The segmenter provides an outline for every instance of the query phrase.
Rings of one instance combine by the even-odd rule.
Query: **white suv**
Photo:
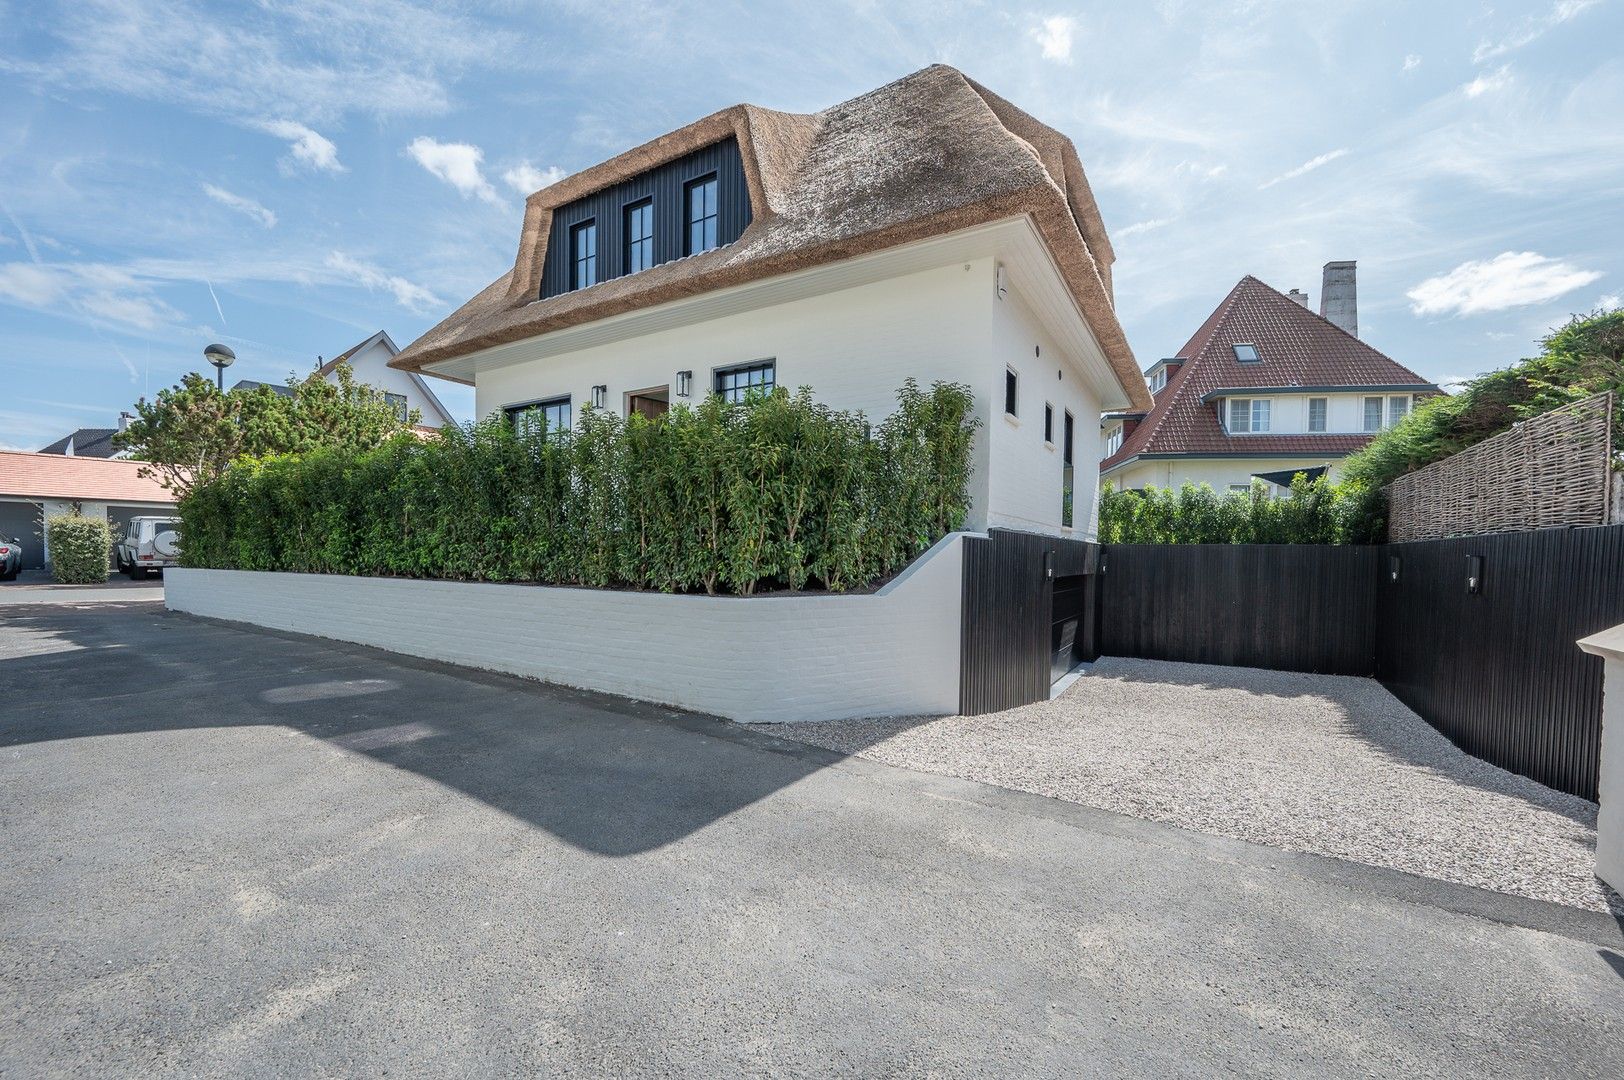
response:
[[[181,522],[178,518],[139,516],[130,519],[127,530],[116,547],[117,568],[133,579],[146,578],[151,571],[180,565]]]

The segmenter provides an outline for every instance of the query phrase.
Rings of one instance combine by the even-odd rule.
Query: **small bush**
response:
[[[401,436],[372,449],[326,448],[238,463],[181,500],[185,565],[215,568],[483,580],[746,594],[769,588],[845,590],[875,581],[906,563],[965,520],[975,421],[969,388],[941,382],[923,391],[910,381],[898,393],[898,410],[872,430],[861,414],[837,412],[815,403],[806,387],[794,394],[782,389],[733,405],[713,396],[655,419],[584,409],[570,432],[517,431],[501,417],[423,438]]]
[[[108,576],[109,556],[113,538],[110,526],[105,519],[85,517],[76,513],[51,515],[47,521],[48,548],[54,580],[66,584],[88,584],[105,582]]]
[[[1216,494],[1210,486],[1186,484],[1177,490],[1150,487],[1140,491],[1102,491],[1099,535],[1102,543],[1166,544],[1344,544],[1377,542],[1381,528],[1379,503],[1371,498],[1369,487],[1358,483],[1332,484],[1323,476],[1312,481],[1298,473],[1286,498],[1271,498],[1264,483],[1255,480],[1250,494]]]

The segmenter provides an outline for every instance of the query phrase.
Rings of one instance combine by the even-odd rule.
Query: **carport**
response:
[[[152,478],[140,476],[141,464],[135,461],[9,451],[0,451],[0,536],[19,539],[23,547],[23,569],[38,569],[47,565],[49,552],[42,522],[51,515],[76,511],[88,517],[107,517],[116,534],[132,516],[170,514],[175,510],[175,497]]]

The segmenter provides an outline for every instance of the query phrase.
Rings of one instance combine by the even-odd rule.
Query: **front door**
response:
[[[650,419],[655,419],[669,411],[669,386],[661,386],[629,393],[627,397],[627,415],[635,413]]]

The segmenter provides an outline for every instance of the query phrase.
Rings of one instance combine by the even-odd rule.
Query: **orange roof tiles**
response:
[[[176,497],[161,486],[155,478],[144,478],[137,475],[142,465],[136,461],[8,451],[0,451],[0,496],[19,496],[29,498],[122,503],[137,502],[174,504]]]

